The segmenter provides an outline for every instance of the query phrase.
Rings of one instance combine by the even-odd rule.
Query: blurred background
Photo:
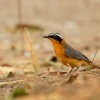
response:
[[[55,54],[54,54],[52,45],[49,40],[41,38],[45,35],[47,35],[51,33],[60,33],[64,38],[68,44],[85,54],[92,62],[93,57],[97,50],[100,45],[100,0],[62,0],[64,1],[58,0],[0,0],[0,66],[3,67],[7,67],[22,66],[26,64],[32,63],[32,61],[36,56],[35,61],[37,60],[39,64],[40,67],[45,67],[45,65],[40,65],[42,64],[46,61],[51,59]],[[96,56],[96,57],[94,61],[95,64],[100,65],[100,51],[99,51]],[[31,60],[32,51],[31,53],[30,47],[34,48],[33,49],[33,54],[34,56]],[[1,70],[0,73],[2,72]]]
[[[78,49],[81,50],[92,60],[95,52],[96,52],[98,45],[99,47],[100,33],[100,1],[98,0],[72,0],[68,1],[68,0],[65,1],[55,0],[10,0],[10,2],[7,0],[0,0],[0,8],[1,6],[0,13],[0,45],[1,49],[0,50],[1,56],[5,56],[9,58],[9,55],[13,56],[18,56],[21,49],[25,49],[22,46],[26,44],[21,42],[23,42],[22,36],[21,38],[22,33],[18,34],[19,29],[21,29],[27,27],[30,31],[32,37],[34,33],[34,48],[38,50],[40,52],[41,50],[45,51],[49,50],[50,51],[52,52],[52,45],[46,40],[42,39],[43,35],[46,35],[53,32],[57,32],[61,34],[66,40],[69,44]],[[18,53],[15,55],[16,51],[14,52],[9,52],[8,48],[9,49],[13,49],[16,50],[17,48]],[[23,51],[25,56],[29,56],[29,53]],[[96,58],[96,62],[99,54],[100,57],[100,53],[99,53]],[[89,53],[86,52],[89,51]],[[49,44],[50,46],[47,45]]]

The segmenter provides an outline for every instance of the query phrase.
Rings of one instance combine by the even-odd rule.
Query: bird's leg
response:
[[[80,67],[75,67],[74,72],[76,72],[79,68]]]
[[[71,73],[73,72],[73,68],[70,68],[72,69],[68,72]]]
[[[67,72],[67,75],[64,76],[69,78],[73,75],[73,71],[74,71],[72,67],[70,71],[69,72],[68,74]]]
[[[70,71],[66,72],[65,76],[64,74],[65,77],[69,76],[69,75],[73,70],[69,64],[68,63],[66,64],[70,69]]]
[[[67,73],[66,77],[70,76],[69,77],[71,76],[73,72],[73,68],[70,68],[72,69],[68,72],[70,73]]]
[[[71,69],[67,75],[67,76],[71,75],[70,76],[74,74],[79,68],[80,67],[73,67],[75,68],[71,68]]]
[[[74,67],[73,73],[71,74],[78,74],[76,73],[79,68],[80,67]]]
[[[68,63],[67,66],[71,68],[69,72],[66,76],[70,76],[74,74],[72,73],[75,73],[79,68],[80,67],[76,67],[72,68]]]

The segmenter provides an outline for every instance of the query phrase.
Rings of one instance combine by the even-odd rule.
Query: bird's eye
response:
[[[54,34],[49,37],[53,38],[56,38],[56,35]]]

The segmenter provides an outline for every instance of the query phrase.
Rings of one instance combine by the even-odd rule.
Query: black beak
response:
[[[48,36],[43,36],[43,38],[48,38]]]

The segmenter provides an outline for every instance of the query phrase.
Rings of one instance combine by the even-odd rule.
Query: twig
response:
[[[28,49],[29,50],[31,54],[31,58],[33,62],[33,64],[35,71],[38,71],[40,67],[36,56],[35,53],[36,55],[34,48],[32,47],[35,47],[31,44],[34,44],[32,40],[29,32],[28,29],[25,29],[24,32],[24,38],[27,45]]]
[[[97,54],[100,47],[100,45],[97,49],[96,53],[94,55],[92,62],[92,64]]]

